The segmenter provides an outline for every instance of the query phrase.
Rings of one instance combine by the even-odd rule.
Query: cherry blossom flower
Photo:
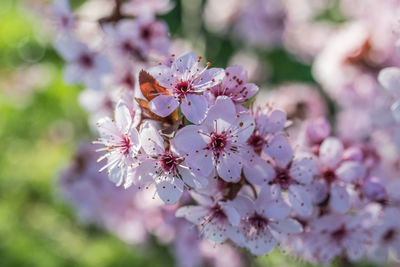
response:
[[[317,182],[321,182],[325,192],[325,196],[324,200],[328,198],[330,207],[335,212],[344,213],[350,209],[350,196],[348,190],[348,185],[355,184],[361,179],[364,179],[367,171],[366,167],[360,162],[349,158],[348,160],[344,159],[344,149],[343,145],[339,139],[332,137],[327,137],[322,143],[319,149],[319,175],[322,179]]]
[[[116,51],[122,58],[127,57],[142,61],[146,61],[152,54],[161,55],[166,55],[169,49],[168,28],[164,22],[152,19],[136,19],[135,20],[129,19],[122,20],[115,25],[105,25],[104,29],[109,36]]]
[[[52,7],[52,11],[53,17],[54,18],[57,30],[59,30],[65,33],[69,33],[70,32],[74,29],[75,23],[74,15],[70,9],[69,0],[55,0],[53,3]]]
[[[258,91],[258,86],[252,83],[247,83],[247,71],[243,67],[239,66],[232,66],[225,69],[225,76],[223,80],[218,84],[212,87],[207,91],[207,95],[211,103],[214,103],[217,97],[223,95],[228,96],[235,103],[242,103],[246,101],[255,95]]]
[[[83,43],[81,43],[71,37],[64,36],[59,38],[55,41],[54,45],[57,50],[64,58],[68,63],[64,71],[64,77],[67,82],[74,83],[78,83],[83,82],[88,87],[92,89],[99,90],[103,87],[101,81],[102,77],[111,72],[111,67],[107,58],[100,54],[92,51]]]
[[[310,216],[312,211],[311,195],[307,187],[312,181],[316,173],[316,169],[314,159],[308,153],[298,153],[294,156],[293,150],[287,137],[282,134],[277,134],[269,141],[264,150],[269,159],[264,163],[262,169],[258,164],[258,168],[246,169],[245,175],[253,182],[257,180],[267,188],[268,188],[271,201],[276,203],[276,206],[283,210],[289,215],[290,209],[283,197],[282,192],[287,192],[289,197],[289,201],[294,211],[301,216]],[[274,125],[281,127],[281,122]],[[257,175],[261,177],[256,179]],[[281,116],[276,117],[281,119]]]
[[[225,96],[221,96],[216,99],[215,105],[211,106],[203,123],[199,126],[191,125],[185,127],[178,131],[174,139],[177,150],[186,154],[186,158],[189,165],[195,172],[205,176],[209,176],[214,168],[215,168],[219,177],[229,182],[236,182],[240,180],[241,176],[243,161],[241,152],[249,137],[254,129],[254,119],[249,115],[238,115],[232,100]]]
[[[279,234],[285,235],[296,234],[302,232],[302,226],[296,220],[279,216],[272,218],[268,216],[270,212],[266,211],[270,208],[269,203],[268,190],[261,190],[260,194],[256,201],[253,201],[247,197],[243,196],[237,196],[235,200],[235,206],[241,217],[241,222],[239,227],[245,239],[244,244],[254,255],[261,255],[269,253],[279,242]],[[279,219],[275,219],[278,217],[282,217]]]
[[[237,240],[237,227],[240,222],[240,217],[238,211],[228,202],[219,200],[207,195],[199,194],[191,194],[200,205],[183,206],[177,210],[176,215],[178,217],[182,217],[200,227],[200,233],[206,238],[217,243],[221,243],[225,241],[229,238]]]
[[[246,163],[243,167],[243,172],[247,180],[257,185],[263,185],[267,182],[267,178],[274,172],[273,167],[264,160],[260,155],[266,152],[267,147],[276,134],[281,134],[287,122],[286,119],[286,114],[283,110],[277,109],[273,109],[267,106],[268,107],[257,107],[253,109],[252,114],[255,121],[255,129],[247,142],[247,146],[244,148],[245,152],[243,156],[246,160]]]
[[[188,53],[175,59],[171,67],[163,66],[154,67],[148,71],[155,76],[158,82],[167,89],[167,93],[161,93],[150,102],[150,109],[156,114],[162,117],[169,116],[180,104],[183,115],[190,121],[197,124],[201,123],[207,113],[208,103],[206,97],[199,94],[210,88],[218,84],[223,78],[225,74],[223,69],[213,68],[209,69],[205,68],[200,68],[198,59],[194,53]]]
[[[311,225],[312,236],[308,239],[306,244],[315,259],[319,262],[325,264],[332,262],[338,255],[351,261],[358,261],[363,257],[368,245],[371,241],[371,238],[363,223],[363,216],[341,215],[332,215],[324,216],[312,222]]]
[[[135,170],[135,174],[137,177],[139,185],[147,185],[155,182],[155,184],[158,196],[167,204],[174,204],[179,200],[182,195],[185,185],[191,188],[200,188],[205,186],[209,182],[206,178],[199,175],[195,175],[186,165],[185,158],[178,155],[172,146],[165,147],[163,138],[160,135],[155,125],[152,122],[146,121],[141,125],[140,136],[142,147],[145,153],[138,156],[135,159],[139,160],[137,168]]]
[[[97,149],[98,153],[103,151],[107,152],[97,160],[100,161],[107,158],[107,164],[99,170],[108,169],[109,177],[117,186],[121,185],[124,180],[126,180],[128,174],[128,170],[133,164],[133,158],[138,154],[141,144],[139,134],[136,129],[129,109],[127,105],[121,101],[117,105],[115,109],[115,122],[108,117],[99,120],[98,124],[99,132],[101,137],[92,143],[104,145],[104,148]]]
[[[379,221],[372,229],[373,237],[375,241],[371,249],[368,253],[368,258],[372,259],[375,263],[383,264],[388,261],[389,252],[393,252],[398,258],[400,255],[400,227],[398,223],[398,219],[400,215],[400,211],[396,208],[386,208],[383,215],[380,219],[379,217]]]

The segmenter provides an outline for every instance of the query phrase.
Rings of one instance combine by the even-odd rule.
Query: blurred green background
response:
[[[131,247],[95,227],[80,225],[72,210],[60,200],[54,186],[60,169],[67,165],[80,140],[88,140],[92,138],[87,125],[87,116],[77,102],[77,97],[82,87],[66,85],[62,80],[62,62],[51,46],[51,38],[42,30],[46,22],[38,19],[37,14],[31,10],[43,5],[46,1],[34,0],[25,1],[11,0],[0,0],[0,179],[0,266],[174,266],[173,258],[166,247],[156,244],[141,248]],[[216,66],[225,67],[232,53],[242,45],[227,38],[207,32],[201,22],[201,12],[199,6],[205,3],[199,0],[177,2],[173,11],[163,17],[169,24],[172,36],[184,37],[194,44],[201,45],[206,57]],[[269,77],[269,83],[276,84],[285,81],[302,81],[313,82],[310,67],[298,62],[282,50],[270,51],[257,51],[267,66],[273,66],[274,72]],[[253,260],[255,266],[310,266],[298,260],[288,258],[277,252]],[[83,1],[72,1],[75,8]]]

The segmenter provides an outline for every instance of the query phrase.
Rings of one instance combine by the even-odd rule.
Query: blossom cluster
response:
[[[57,0],[53,6],[53,15],[58,35],[53,45],[67,63],[64,72],[66,81],[83,84],[86,88],[78,98],[90,115],[91,126],[98,131],[99,137],[93,142],[97,153],[99,166],[87,145],[81,148],[72,166],[61,175],[60,188],[65,198],[75,206],[84,221],[96,223],[131,244],[144,243],[150,234],[168,243],[174,241],[174,252],[181,266],[198,266],[212,260],[214,265],[241,265],[246,261],[237,246],[255,255],[266,255],[276,247],[310,262],[328,264],[337,258],[353,262],[367,258],[378,263],[387,262],[391,256],[400,257],[399,194],[399,164],[400,134],[398,126],[400,119],[400,69],[392,66],[400,62],[394,49],[396,38],[390,29],[399,3],[393,0],[378,6],[389,17],[376,23],[375,1],[340,1],[349,22],[341,27],[325,24],[311,18],[329,6],[309,0],[297,1],[258,0],[250,1],[231,1],[227,12],[220,16],[213,16],[226,1],[208,0],[205,7],[206,25],[217,31],[233,30],[235,35],[252,47],[272,47],[283,46],[305,62],[313,61],[313,77],[339,108],[334,119],[316,86],[296,83],[282,85],[270,91],[262,90],[252,81],[253,74],[240,64],[233,64],[225,68],[217,68],[194,53],[175,47],[168,34],[168,26],[156,17],[174,7],[168,0],[147,0],[116,1],[111,14],[92,14],[93,22],[81,21],[64,0]],[[300,40],[299,31],[309,31],[309,47]],[[298,6],[307,7],[303,15],[294,11]]]

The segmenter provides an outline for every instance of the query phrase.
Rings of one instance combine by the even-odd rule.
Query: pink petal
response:
[[[164,153],[164,141],[162,137],[160,135],[156,126],[153,122],[149,121],[146,121],[141,125],[140,130],[140,136],[142,147],[147,154],[151,155],[155,155]]]
[[[172,113],[179,105],[178,101],[172,96],[171,95],[167,95],[161,94],[153,99],[149,102],[149,106],[152,112],[158,115],[158,116],[165,117]]]
[[[213,161],[213,153],[208,150],[203,149],[199,149],[192,152],[190,152],[185,156],[185,160],[188,165],[190,166],[192,172],[193,172],[198,175],[201,175],[207,177],[211,174],[212,171],[215,167]]]
[[[217,163],[216,168],[219,176],[224,180],[228,182],[236,182],[240,179],[241,175],[242,167],[243,163],[242,162],[242,158],[238,155],[232,153],[231,155],[225,154],[227,153],[222,153],[222,155],[217,159]]]
[[[155,172],[158,168],[155,161],[153,160],[143,160],[136,168],[136,174],[138,182],[142,185],[146,185],[154,181],[154,178],[156,173]]]
[[[234,200],[231,201],[232,206],[234,207],[241,217],[247,217],[251,215],[255,212],[254,203],[249,197],[242,195],[237,195]]]
[[[291,145],[289,141],[286,136],[280,135],[276,135],[270,143],[265,146],[265,151],[275,162],[280,168],[286,168],[286,167],[292,159],[293,157],[293,151]]]
[[[331,209],[335,212],[341,213],[345,213],[350,207],[350,202],[349,195],[345,187],[337,185],[333,185],[331,188],[330,193],[330,205]]]
[[[238,136],[234,139],[236,140],[240,143],[245,143],[249,138],[252,134],[254,132],[255,124],[253,117],[249,115],[245,114],[240,115],[238,114],[236,119],[233,124],[232,128],[237,130],[233,133]]]
[[[173,71],[175,71],[181,74],[184,74],[187,70],[189,73],[192,69],[192,68],[197,66],[197,56],[193,52],[189,52],[177,58],[176,58],[171,67]]]
[[[269,218],[278,219],[278,220],[286,218],[290,215],[291,209],[290,207],[283,198],[280,190],[279,186],[274,186],[267,185],[262,187],[260,192],[259,192],[257,200],[256,199],[255,204],[257,211]]]
[[[201,150],[201,149],[206,147],[210,140],[208,136],[208,130],[204,127],[192,125],[188,125],[179,130],[176,134],[172,141],[172,142],[178,151],[189,152],[197,150]],[[204,132],[206,134],[200,134]]]
[[[169,205],[174,204],[179,200],[183,193],[183,189],[184,185],[182,181],[179,179],[174,178],[170,177],[164,177],[157,181],[156,185],[157,191],[158,196],[163,200],[163,202]]]
[[[189,121],[195,124],[200,124],[204,119],[206,115],[208,104],[206,97],[202,95],[192,94],[188,94],[181,104],[181,108],[182,112]]]
[[[270,227],[279,233],[288,234],[292,234],[301,233],[303,230],[303,228],[301,224],[296,220],[290,218],[286,219],[272,222],[270,222]]]
[[[195,224],[201,224],[204,219],[204,215],[205,217],[208,211],[208,210],[202,206],[185,206],[180,208],[175,212],[176,217],[183,217],[189,221]]]
[[[147,70],[149,74],[153,76],[159,83],[162,86],[168,89],[170,89],[173,85],[174,78],[170,78],[173,76],[173,72],[169,67],[162,65],[160,65],[155,67],[150,68]]]
[[[243,166],[243,171],[246,178],[250,183],[261,186],[264,185],[270,181],[274,178],[276,174],[274,169],[272,165],[258,156],[256,158],[252,159],[252,162],[246,162],[248,163]]]
[[[72,63],[68,65],[67,65],[64,70],[64,77],[65,81],[69,83],[74,84],[81,82],[83,80],[85,73],[77,64]],[[91,88],[94,89],[96,88]]]
[[[206,125],[212,129],[215,129],[216,123],[218,127],[217,131],[220,132],[226,129],[235,121],[236,117],[236,111],[235,106],[230,98],[223,96],[219,96],[216,101],[214,105],[210,107],[207,113],[207,116],[204,122]]]
[[[178,167],[179,171],[179,173],[181,176],[184,183],[194,188],[203,188],[208,185],[208,180],[204,177],[197,175],[190,171],[186,168]]]
[[[343,163],[342,163],[336,171],[337,176],[343,181],[350,183],[355,182],[359,179],[363,179],[365,177],[366,173],[366,169],[364,165],[362,163],[353,161],[347,161]]]
[[[225,213],[231,225],[236,226],[238,226],[240,222],[240,216],[238,212],[237,212],[235,208],[234,208],[228,204],[221,204],[221,207]]]
[[[286,112],[282,110],[278,109],[274,109],[269,116],[267,126],[266,124],[265,130],[270,133],[276,133],[281,131],[284,129],[286,122]]]
[[[343,155],[343,146],[340,140],[336,138],[332,137],[328,137],[330,138],[325,139],[321,145],[319,153],[320,157],[320,159],[323,165],[332,168],[336,168],[336,167],[342,159]]]
[[[292,178],[299,182],[303,184],[309,184],[312,180],[316,172],[316,168],[315,163],[311,156],[302,154],[304,155],[298,156],[296,156],[293,161],[290,170],[290,174]]]
[[[213,68],[205,71],[198,75],[194,81],[193,84],[197,89],[197,91],[203,91],[216,85],[220,83],[224,77],[225,73],[223,69],[219,68]]]
[[[295,213],[301,216],[302,216],[306,217],[311,215],[312,211],[312,205],[311,196],[309,192],[302,186],[296,185],[291,185],[289,188],[289,200]]]
[[[268,253],[274,248],[277,243],[277,242],[270,232],[266,230],[260,235],[255,236],[248,240],[246,240],[246,247],[250,250],[252,254],[257,255],[263,255]]]

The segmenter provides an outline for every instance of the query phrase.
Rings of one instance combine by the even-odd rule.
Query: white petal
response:
[[[206,97],[202,95],[190,94],[188,94],[181,104],[181,108],[182,112],[189,121],[195,124],[199,124],[203,121],[205,117],[207,112],[208,104]]]

